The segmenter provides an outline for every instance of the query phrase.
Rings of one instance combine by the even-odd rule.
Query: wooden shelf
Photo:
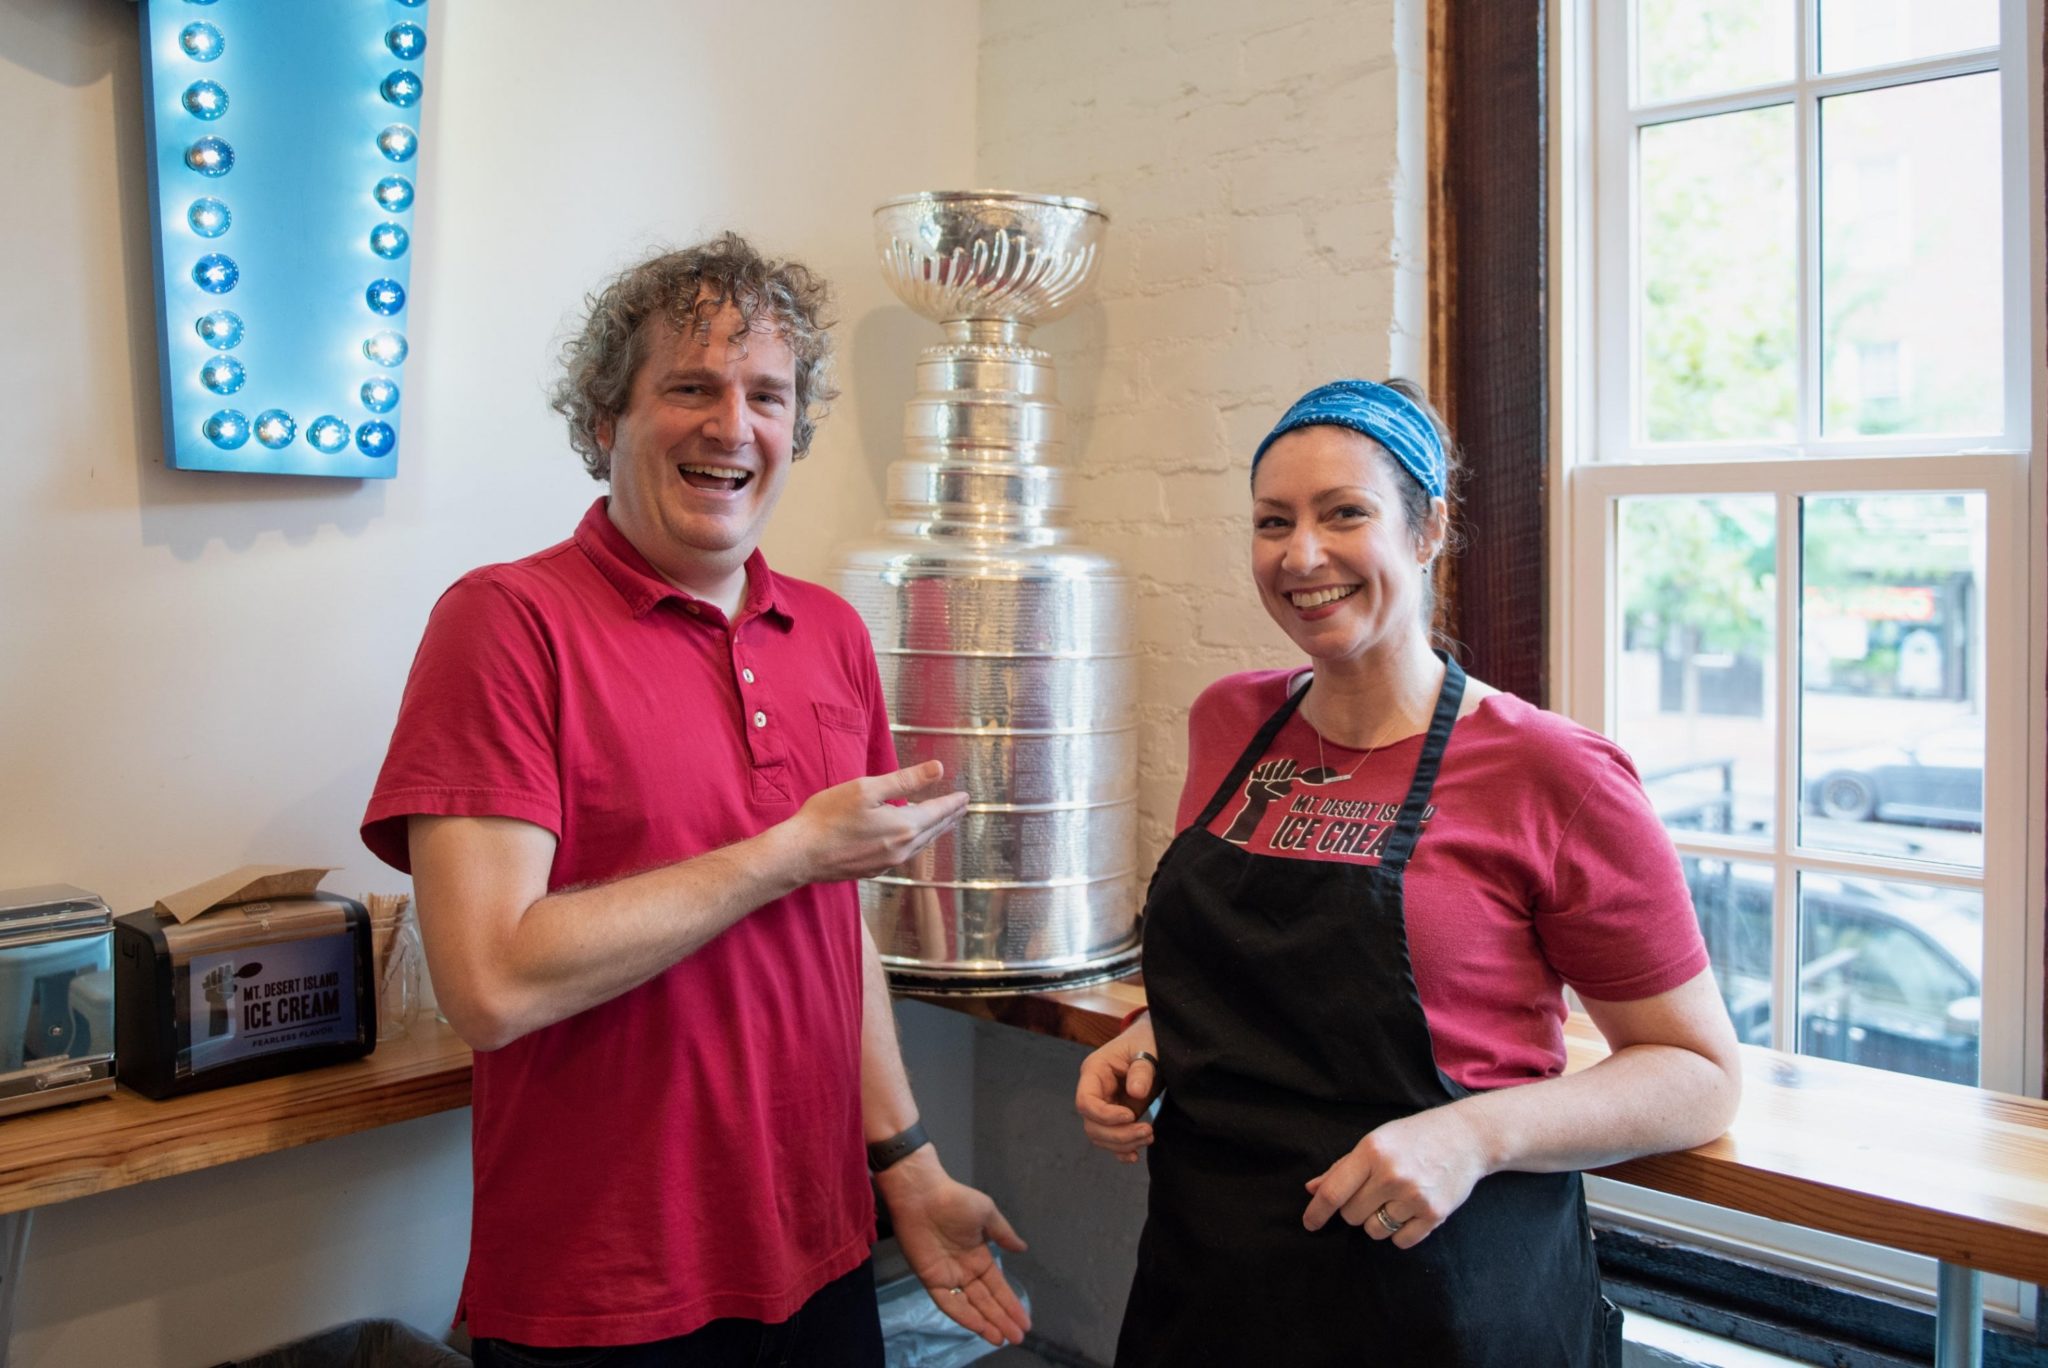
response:
[[[1699,1149],[1633,1160],[1600,1172],[1618,1181],[2038,1283],[2048,1282],[2048,1103],[1745,1046],[1745,1096],[1729,1134]],[[1122,1017],[1145,1001],[1140,981],[1126,980],[1098,987],[997,998],[918,996],[966,1014],[1096,1046],[1116,1035]],[[1606,1057],[1607,1047],[1589,1020],[1576,1014],[1567,1023],[1568,1070],[1584,1069]]]
[[[467,1106],[470,1102],[471,1052],[450,1029],[427,1012],[403,1039],[383,1043],[365,1060],[155,1102],[122,1087],[108,1098],[0,1119],[0,1213],[30,1209]]]

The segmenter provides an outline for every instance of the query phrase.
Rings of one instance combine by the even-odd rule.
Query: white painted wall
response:
[[[732,226],[819,269],[840,286],[843,399],[794,479],[766,546],[779,568],[820,577],[834,544],[870,526],[927,325],[893,302],[871,262],[868,211],[882,197],[973,179],[977,11],[954,0],[758,0],[743,7],[700,0],[433,0],[400,477],[366,484],[170,472],[161,463],[135,10],[131,0],[0,0],[0,182],[14,188],[0,233],[7,263],[0,397],[0,887],[60,880],[100,890],[119,911],[248,859],[344,864],[328,886],[349,893],[405,886],[364,852],[355,834],[420,629],[437,593],[465,569],[559,541],[595,494],[543,400],[556,343],[587,289],[646,249]],[[437,1329],[452,1308],[468,1220],[466,1113],[49,1209],[38,1216],[17,1313],[14,1365],[190,1368],[356,1316],[391,1313]],[[266,1233],[231,1239],[256,1217]]]

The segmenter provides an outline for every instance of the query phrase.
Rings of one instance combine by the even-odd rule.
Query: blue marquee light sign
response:
[[[167,464],[178,469],[379,478],[395,475],[407,318],[427,21],[425,0],[141,0],[144,84]]]

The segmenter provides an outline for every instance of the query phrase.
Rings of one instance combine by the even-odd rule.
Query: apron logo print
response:
[[[1303,853],[1359,859],[1379,859],[1399,817],[1399,804],[1296,796],[1289,812],[1278,820],[1266,846],[1274,853]],[[1436,810],[1433,804],[1425,807],[1417,831],[1418,842]]]
[[[1312,767],[1303,771],[1290,759],[1265,760],[1253,767],[1245,783],[1244,802],[1221,838],[1234,844],[1247,845],[1272,803],[1293,791],[1296,782],[1313,786],[1327,784],[1345,777],[1323,767]],[[1306,798],[1296,798],[1297,808]]]

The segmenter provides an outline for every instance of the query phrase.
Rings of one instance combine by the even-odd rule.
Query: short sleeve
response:
[[[1675,848],[1655,814],[1632,766],[1620,752],[1604,746],[1591,760],[1589,781],[1562,832],[1553,858],[1551,882],[1538,907],[1535,924],[1547,961],[1574,990],[1597,1001],[1636,1001],[1682,985],[1708,966],[1707,954]]]
[[[514,817],[562,834],[558,753],[558,675],[550,640],[535,609],[509,587],[481,573],[464,578],[444,594],[431,615],[405,688],[392,739],[361,828],[364,842],[381,860],[410,873],[406,820],[413,815]]]
[[[885,698],[874,653],[864,631],[858,628],[856,651],[869,719],[867,775],[890,774],[900,767],[890,725]]]

